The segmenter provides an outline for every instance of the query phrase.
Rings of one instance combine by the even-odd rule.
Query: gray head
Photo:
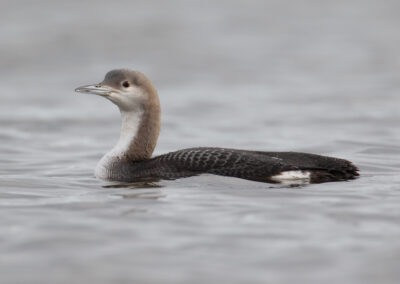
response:
[[[83,86],[75,89],[76,92],[94,94],[102,96],[108,99],[118,106],[121,112],[122,118],[122,123],[120,140],[115,149],[131,160],[142,160],[150,158],[156,145],[158,136],[160,131],[161,111],[160,105],[156,89],[147,77],[138,71],[123,69],[116,69],[107,73],[103,81],[97,84]]]
[[[151,82],[145,75],[138,71],[123,69],[116,69],[108,72],[101,83],[79,87],[75,89],[76,92],[94,94],[102,96],[108,99],[118,106],[121,111],[133,111],[138,109],[144,109],[154,104],[159,105],[157,91]]]

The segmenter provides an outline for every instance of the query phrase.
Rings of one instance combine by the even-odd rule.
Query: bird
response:
[[[76,88],[75,92],[99,95],[114,103],[119,109],[121,114],[121,128],[119,140],[115,146],[101,158],[95,169],[95,177],[99,179],[118,182],[133,182],[147,180],[172,180],[205,174],[209,174],[239,178],[259,182],[282,184],[304,184],[351,180],[359,177],[359,170],[352,162],[343,159],[302,152],[270,152],[211,147],[200,147],[184,149],[152,157],[159,136],[161,123],[161,108],[157,90],[151,81],[141,72],[129,69],[115,69],[106,73],[104,80],[98,84],[86,85]]]

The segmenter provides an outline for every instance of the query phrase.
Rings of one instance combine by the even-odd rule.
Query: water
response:
[[[399,1],[389,1],[185,1],[43,1],[1,1],[0,18],[0,91],[0,283],[13,283],[398,283],[400,279],[398,265],[400,258],[400,133],[398,126],[400,119]],[[73,93],[74,87],[101,81],[106,71],[119,66],[139,69],[150,77],[158,88],[163,109],[163,128],[155,154],[193,146],[217,146],[276,151],[297,150],[336,156],[354,161],[361,168],[361,178],[355,181],[314,185],[293,188],[214,176],[203,176],[151,184],[121,185],[99,181],[93,177],[93,170],[100,157],[118,140],[119,114],[115,107],[103,98]]]

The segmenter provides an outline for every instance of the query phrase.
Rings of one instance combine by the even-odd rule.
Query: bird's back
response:
[[[358,176],[358,169],[350,162],[346,160],[318,155],[305,153],[291,152],[270,152],[254,151],[220,148],[206,148],[202,147],[185,149],[158,156],[148,160],[132,162],[128,164],[124,171],[124,181],[133,181],[139,178],[150,178],[173,179],[192,176],[206,173],[241,178],[255,181],[268,182],[280,182],[285,179],[308,179],[308,182],[315,183],[353,179]]]

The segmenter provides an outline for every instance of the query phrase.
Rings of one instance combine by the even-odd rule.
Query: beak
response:
[[[87,85],[79,87],[75,89],[75,92],[81,93],[85,93],[98,95],[103,96],[107,96],[111,93],[111,89],[100,85],[101,84],[96,84],[98,85]]]

